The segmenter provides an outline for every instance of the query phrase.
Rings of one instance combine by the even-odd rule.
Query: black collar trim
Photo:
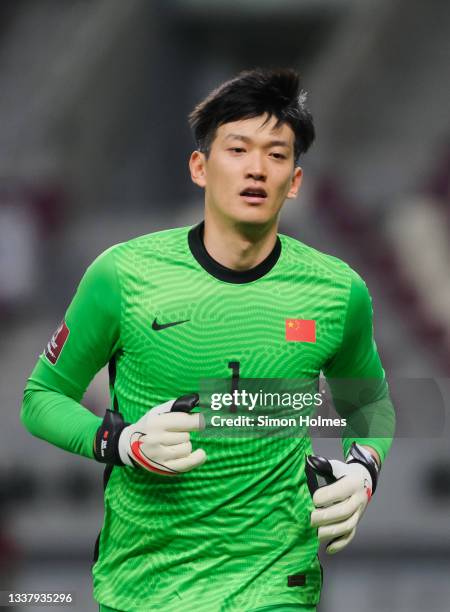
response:
[[[200,265],[210,274],[218,279],[229,283],[240,284],[251,282],[257,280],[267,274],[276,265],[281,253],[281,242],[278,236],[274,247],[270,254],[260,263],[256,266],[247,270],[239,271],[228,268],[222,265],[212,258],[207,251],[204,245],[203,239],[204,231],[204,220],[199,224],[191,228],[188,234],[188,242],[191,253]]]

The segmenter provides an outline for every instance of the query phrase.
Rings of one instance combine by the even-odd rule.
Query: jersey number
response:
[[[230,361],[227,366],[232,370],[231,387],[231,394],[233,394],[235,390],[238,390],[239,377],[240,373],[240,362],[236,361]],[[236,412],[237,410],[235,405],[231,404],[230,408],[230,412]]]

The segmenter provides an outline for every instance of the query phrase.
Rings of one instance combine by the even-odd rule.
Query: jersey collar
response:
[[[199,224],[191,228],[188,234],[188,242],[191,253],[200,265],[210,274],[216,278],[229,283],[240,284],[251,282],[257,280],[265,275],[272,269],[279,259],[281,252],[281,242],[278,235],[273,249],[269,255],[261,262],[256,266],[247,270],[239,271],[228,268],[222,265],[212,258],[207,251],[204,245],[203,239],[204,231],[204,220]]]

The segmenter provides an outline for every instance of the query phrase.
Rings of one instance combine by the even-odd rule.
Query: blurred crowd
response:
[[[450,5],[436,0],[426,3],[417,0],[293,0],[237,3],[184,0],[65,0],[17,1],[0,4],[0,268],[0,380],[3,393],[2,460],[0,471],[0,576],[6,589],[12,560],[54,558],[88,558],[102,518],[101,469],[84,459],[69,456],[29,436],[18,423],[22,389],[33,364],[59,322],[86,267],[105,247],[139,234],[200,221],[202,194],[190,184],[186,163],[193,144],[186,118],[193,105],[224,78],[255,65],[292,65],[302,72],[317,130],[317,141],[303,161],[305,184],[298,201],[286,208],[284,232],[349,262],[366,279],[374,301],[376,338],[388,375],[448,381],[450,370],[450,124],[448,120],[448,92],[441,77],[448,68]],[[367,528],[349,552],[349,561],[368,558],[375,573],[392,553],[392,571],[417,548],[421,548],[426,567],[448,569],[443,552],[449,546],[450,484],[448,430],[438,439],[395,442]],[[101,415],[108,402],[107,375],[102,370],[87,393],[85,405]],[[382,602],[373,590],[367,593],[367,610],[421,610],[398,593]],[[430,580],[438,595],[427,611],[445,612],[444,585]],[[396,531],[391,512],[394,497],[408,517]],[[340,610],[332,594],[346,595],[331,583],[322,610]],[[421,525],[423,540],[417,544],[417,525]],[[432,517],[424,528],[422,512]]]

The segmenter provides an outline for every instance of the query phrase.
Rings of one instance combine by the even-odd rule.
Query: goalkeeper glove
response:
[[[350,543],[355,534],[357,526],[373,493],[376,488],[379,470],[379,466],[373,456],[365,448],[353,442],[346,462],[312,455],[307,457],[305,467],[308,485],[316,508],[311,514],[311,526],[318,528],[318,535],[320,542],[329,541],[325,552],[332,554],[338,552]]]
[[[198,394],[190,394],[154,407],[134,424],[125,423],[120,412],[107,410],[102,424],[96,434],[94,456],[98,461],[115,465],[139,466],[149,471],[167,475],[189,471],[205,462],[206,456],[204,449],[192,450],[189,432],[202,430],[205,426],[204,417],[201,413],[188,414],[198,403]]]

